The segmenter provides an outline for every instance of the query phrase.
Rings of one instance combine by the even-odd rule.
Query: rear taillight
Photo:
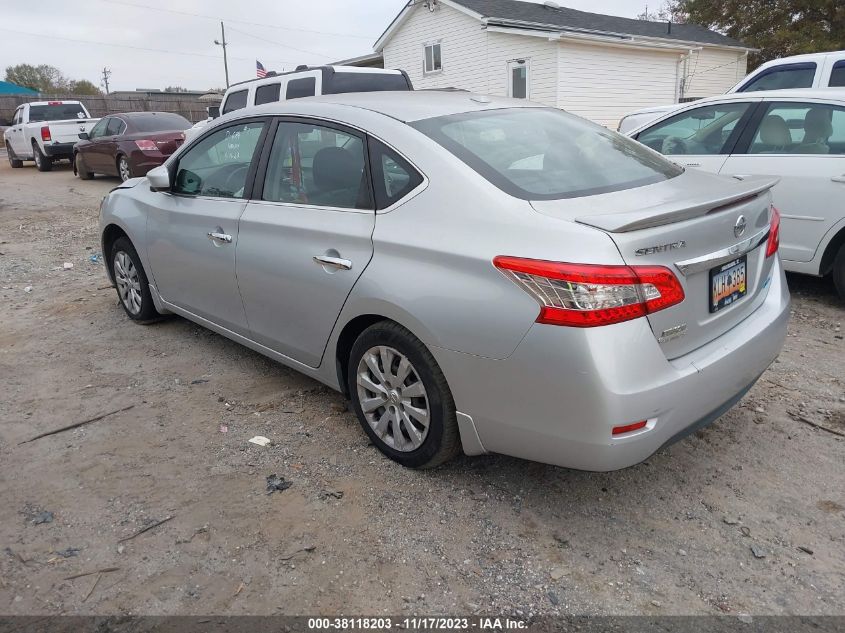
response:
[[[40,132],[42,141],[46,142],[50,142],[51,140],[51,135],[50,131],[49,126],[42,126]]]
[[[684,301],[683,287],[670,269],[660,266],[630,266],[577,264],[499,256],[493,262],[495,266],[536,300],[541,306],[538,323],[579,327],[593,327],[628,321],[666,308]]]
[[[157,151],[158,148],[155,142],[150,140],[136,140],[135,143],[138,148],[142,151]]]
[[[766,251],[766,257],[769,257],[773,255],[778,251],[779,247],[780,212],[772,205],[771,210],[772,212],[768,239]]]

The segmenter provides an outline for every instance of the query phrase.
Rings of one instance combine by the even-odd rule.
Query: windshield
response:
[[[191,127],[192,124],[186,119],[180,115],[173,113],[149,113],[133,116],[131,119],[132,126],[139,132],[176,131],[181,131]]]
[[[81,104],[77,103],[63,103],[61,104],[37,105],[30,106],[29,119],[32,122],[55,121],[74,119],[84,119],[88,118]]]
[[[556,109],[544,108],[515,108],[458,114],[417,121],[412,125],[451,152],[500,189],[515,197],[532,200],[572,198],[628,189],[667,180],[683,173],[681,168],[633,141],[607,129]]]

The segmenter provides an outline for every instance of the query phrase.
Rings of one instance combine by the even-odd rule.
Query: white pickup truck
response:
[[[4,132],[4,140],[10,164],[14,168],[22,168],[24,160],[34,160],[39,171],[51,171],[54,160],[59,159],[73,160],[73,146],[79,139],[79,134],[89,132],[99,119],[92,119],[84,105],[78,101],[43,101],[23,104],[16,109],[10,127]]]

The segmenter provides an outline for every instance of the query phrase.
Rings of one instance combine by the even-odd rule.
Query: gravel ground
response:
[[[370,444],[340,394],[178,317],[145,328],[127,321],[98,261],[97,205],[116,180],[77,181],[66,163],[43,175],[30,166],[14,171],[4,162],[0,167],[0,613],[9,614],[555,614],[845,614],[845,439],[845,399],[845,346],[841,326],[845,312],[829,281],[792,276],[793,316],[784,353],[740,404],[710,427],[628,470],[602,474],[578,472],[497,456],[462,458],[435,471],[413,472],[389,462]],[[72,430],[20,445],[40,433],[131,405],[128,410]],[[273,473],[292,483],[290,488],[267,495],[266,478]],[[262,448],[247,442],[254,435],[268,436],[274,445]]]

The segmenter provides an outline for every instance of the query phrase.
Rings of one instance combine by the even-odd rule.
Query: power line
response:
[[[124,48],[149,52],[165,53],[169,54],[207,58],[219,60],[219,56],[215,55],[207,54],[146,47],[142,47],[125,44],[118,44],[89,40],[76,39],[57,36],[51,36],[40,33],[35,33],[16,30],[0,27],[0,31],[44,39],[50,39],[85,44]],[[296,62],[276,60],[267,60],[281,65],[288,64],[293,64]],[[243,61],[254,61],[254,58],[238,57],[230,57],[230,59],[235,59]]]
[[[155,7],[118,0],[99,0],[102,2],[119,5],[180,15],[213,20],[218,21],[222,20],[226,22],[277,29],[324,35],[372,40],[370,36],[357,35],[342,33],[329,32],[263,23],[259,23],[247,21],[195,13],[173,9]]]
[[[237,29],[230,26],[230,30],[237,33],[278,46],[286,48],[310,55],[315,55],[322,58],[327,58],[326,54],[312,51],[291,46],[291,45],[272,40]]]

